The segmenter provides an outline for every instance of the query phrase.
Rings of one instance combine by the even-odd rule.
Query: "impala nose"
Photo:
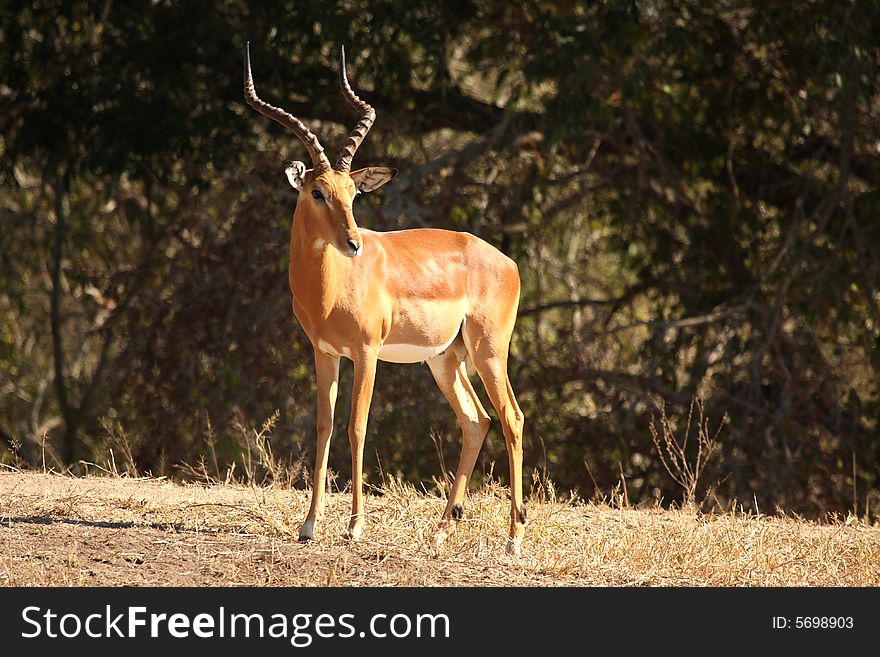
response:
[[[348,239],[347,243],[350,249],[349,256],[359,256],[362,250],[362,246],[363,245],[352,239]]]

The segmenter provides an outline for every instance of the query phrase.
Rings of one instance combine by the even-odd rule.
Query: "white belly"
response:
[[[399,344],[386,343],[379,349],[378,358],[383,361],[397,363],[417,363],[426,361],[442,353],[451,345],[455,338],[445,344],[437,346],[425,345]],[[322,352],[337,356],[352,357],[352,351],[347,347],[337,348],[324,341],[319,339],[317,345]]]
[[[442,345],[436,346],[426,345],[396,344],[384,343],[380,349],[378,355],[379,359],[386,362],[401,363],[414,363],[423,362],[432,358],[444,352],[452,343],[455,339],[456,335],[450,341]]]
[[[338,356],[344,356],[351,359],[351,350],[347,347],[337,348],[321,339],[318,339],[317,346],[321,351],[327,354]]]

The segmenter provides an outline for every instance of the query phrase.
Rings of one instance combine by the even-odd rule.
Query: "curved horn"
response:
[[[363,101],[354,93],[349,84],[346,73],[344,45],[341,50],[340,67],[340,84],[344,96],[352,107],[362,113],[362,117],[350,135],[345,145],[342,149],[334,166],[336,170],[346,172],[350,170],[351,162],[355,153],[372,126],[376,118],[376,112],[370,105]]]
[[[309,152],[312,160],[314,169],[316,174],[330,169],[330,164],[323,148],[314,133],[309,130],[306,125],[294,116],[279,108],[262,101],[256,94],[252,76],[248,42],[246,48],[244,70],[244,89],[246,102],[257,111],[284,126],[294,133],[303,143]]]

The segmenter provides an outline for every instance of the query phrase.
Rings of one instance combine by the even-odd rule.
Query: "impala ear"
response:
[[[299,190],[304,183],[307,170],[305,164],[299,161],[294,161],[289,163],[285,169],[285,173],[290,184],[294,189]]]
[[[392,180],[398,173],[397,169],[389,167],[368,167],[349,173],[359,191],[363,193],[371,192]]]

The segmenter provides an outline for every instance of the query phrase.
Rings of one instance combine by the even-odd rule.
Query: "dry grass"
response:
[[[163,481],[117,477],[72,478],[48,474],[10,472],[0,474],[0,585],[115,585],[572,586],[880,586],[880,529],[852,520],[827,524],[741,514],[701,515],[691,511],[621,508],[595,503],[531,502],[523,557],[508,558],[503,551],[508,505],[505,489],[490,485],[469,495],[461,528],[439,551],[433,547],[433,532],[444,502],[393,480],[367,500],[368,526],[363,540],[355,544],[341,539],[351,501],[347,494],[330,495],[326,517],[313,544],[299,544],[294,538],[309,503],[307,492],[233,485],[181,485]]]

